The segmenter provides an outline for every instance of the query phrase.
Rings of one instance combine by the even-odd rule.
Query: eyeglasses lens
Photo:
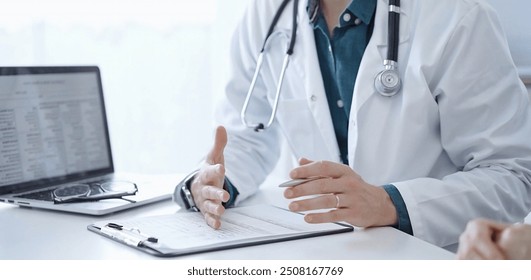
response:
[[[54,195],[59,198],[70,197],[76,196],[77,197],[88,196],[90,193],[90,188],[88,185],[82,184],[77,184],[75,185],[71,185],[62,187],[55,190],[54,191]]]
[[[105,190],[107,192],[115,193],[130,192],[135,192],[136,190],[136,185],[130,182],[122,181],[113,181],[111,182],[106,182],[101,184],[101,188]]]

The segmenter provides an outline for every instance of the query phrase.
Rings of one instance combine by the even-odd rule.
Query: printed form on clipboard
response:
[[[269,205],[259,205],[255,206],[240,207],[227,209],[222,218],[222,229],[215,230],[209,227],[205,222],[201,212],[181,212],[169,215],[142,217],[125,220],[110,220],[97,222],[88,226],[89,230],[135,248],[159,257],[167,257],[256,245],[332,234],[353,231],[353,227],[342,223],[309,224],[304,221],[303,215]]]

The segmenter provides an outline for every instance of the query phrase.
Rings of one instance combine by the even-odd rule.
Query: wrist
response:
[[[176,194],[178,193],[180,197],[183,204],[180,205],[186,209],[194,211],[199,211],[195,202],[192,192],[191,187],[194,180],[197,173],[197,171],[194,171],[184,178],[178,185],[176,189]]]
[[[189,185],[183,185],[181,189],[187,209],[194,211],[199,211],[196,205]]]
[[[229,193],[229,200],[222,205],[225,207],[232,207],[235,203],[236,198],[239,194],[238,190],[237,189],[231,182],[227,177],[225,177],[224,182],[223,188]]]
[[[411,235],[415,234],[413,232],[412,225],[407,208],[404,200],[398,189],[395,185],[391,184],[387,184],[381,187],[387,194],[391,200],[394,207],[394,212],[396,216],[394,223],[388,224],[407,234]],[[394,216],[389,212],[390,218]]]
[[[380,198],[379,209],[381,209],[380,213],[381,215],[377,226],[396,226],[398,223],[398,216],[396,207],[387,191],[380,187],[376,187]]]

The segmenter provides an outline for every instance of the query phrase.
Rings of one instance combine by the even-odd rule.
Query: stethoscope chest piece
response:
[[[400,0],[389,0],[388,30],[388,43],[387,56],[383,64],[384,68],[375,78],[374,84],[375,88],[382,96],[391,97],[397,94],[401,88],[401,80],[398,69],[399,34],[400,18]]]
[[[385,69],[378,74],[375,79],[375,88],[382,96],[391,97],[395,95],[400,91],[401,85],[401,80],[398,71],[395,69]]]

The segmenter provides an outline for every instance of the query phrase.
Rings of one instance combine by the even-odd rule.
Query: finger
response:
[[[318,179],[308,182],[294,186],[285,190],[284,192],[284,196],[289,199],[292,199],[304,196],[313,195],[324,194],[339,193],[343,193],[347,191],[346,184],[341,184],[339,180],[328,178],[321,178],[323,179]]]
[[[302,157],[303,158],[300,158],[298,162],[299,162],[299,165],[306,165],[313,162],[313,161],[310,160],[306,158]]]
[[[289,209],[292,211],[306,211],[322,209],[336,208],[337,202],[336,195],[322,195],[317,197],[301,200],[295,201],[289,204]]]
[[[497,260],[501,260],[505,258],[503,254],[496,244],[490,239],[487,240],[482,240],[478,242],[475,247],[475,251],[484,259]]]
[[[222,206],[220,201],[205,200],[203,203],[203,207],[202,208],[204,212],[212,214],[216,216],[221,216],[225,212],[225,208]]]
[[[225,190],[219,187],[206,185],[201,190],[201,196],[206,200],[217,200],[221,201],[226,202],[230,199],[230,194]]]
[[[456,258],[460,260],[464,260],[468,259],[468,255],[470,251],[470,250],[467,245],[466,249],[464,245],[463,247],[463,244],[459,244],[458,250],[456,254]]]
[[[227,139],[227,134],[226,129],[222,126],[218,126],[216,130],[215,137],[214,145],[208,154],[206,160],[207,163],[211,164],[215,164],[219,163],[224,164],[223,152],[228,140]]]
[[[496,243],[498,243],[500,240],[502,234],[506,229],[510,227],[510,225],[509,224],[501,223],[494,223],[490,226],[493,228],[491,228],[493,232],[492,233],[491,239]]]
[[[216,165],[207,165],[203,166],[200,174],[199,179],[200,183],[203,185],[209,184],[217,186],[221,188],[223,184],[225,175],[225,169],[223,165],[219,164],[214,164]]]
[[[305,178],[315,176],[328,177],[337,178],[342,176],[352,171],[348,166],[343,164],[326,161],[316,161],[294,168],[290,173],[290,177],[295,179],[300,178]]]
[[[214,214],[208,213],[204,213],[205,220],[208,225],[214,229],[219,229],[221,226],[221,217],[213,215]]]
[[[483,259],[495,259],[497,260],[504,259],[504,255],[495,243],[493,239],[494,233],[493,228],[483,228],[475,232],[471,235],[465,237],[465,241],[468,245],[471,253],[477,255]]]
[[[484,259],[481,255],[477,253],[477,251],[472,248],[471,249],[463,253],[458,254],[458,258],[464,260],[482,260]]]
[[[497,231],[502,231],[509,226],[509,224],[501,223],[486,219],[477,219],[476,222],[481,224],[481,225],[485,227],[489,227],[494,230]]]
[[[499,241],[501,233],[508,227],[511,225],[502,223],[487,219],[477,219],[469,223],[471,227],[470,231],[475,234],[474,238],[480,241],[476,246],[479,254],[486,258],[491,259],[496,259],[505,258],[503,252],[497,243]]]
[[[458,249],[456,254],[458,259],[464,260],[469,258],[469,255],[472,251],[471,244],[470,244],[466,241],[465,240],[465,236],[462,234],[459,239],[459,244]]]

